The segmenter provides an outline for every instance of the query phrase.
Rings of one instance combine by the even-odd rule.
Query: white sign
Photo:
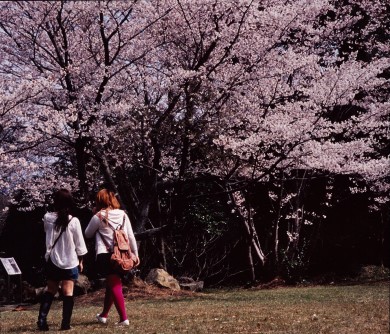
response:
[[[17,275],[21,274],[21,271],[18,266],[15,260],[11,257],[12,258],[0,258],[1,261],[8,275]]]

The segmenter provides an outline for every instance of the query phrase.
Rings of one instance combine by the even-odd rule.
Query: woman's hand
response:
[[[139,266],[140,262],[140,260],[138,256],[136,256],[136,259],[134,261],[134,267],[135,267]]]
[[[83,272],[83,260],[80,260],[79,263],[79,271],[80,273]]]

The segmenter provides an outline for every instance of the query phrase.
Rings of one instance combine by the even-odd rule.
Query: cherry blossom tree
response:
[[[110,105],[115,104],[118,110],[122,98],[116,94],[119,90],[124,97],[128,78],[127,70],[154,48],[142,35],[154,21],[160,19],[151,12],[148,4],[144,3],[135,8],[136,2],[112,2],[100,3],[63,1],[39,3],[25,2],[3,2],[1,18],[2,57],[2,73],[7,84],[3,91],[7,100],[11,100],[13,94],[19,98],[10,108],[5,100],[3,121],[9,116],[24,127],[24,135],[19,137],[20,145],[15,150],[22,153],[31,145],[36,150],[30,150],[39,166],[46,169],[39,172],[39,185],[35,188],[33,183],[20,185],[36,194],[35,189],[42,190],[46,187],[52,188],[56,184],[66,183],[80,189],[81,195],[85,197],[97,178],[92,162],[97,163],[106,175],[110,174],[100,139],[105,137],[104,126],[110,122],[110,115],[116,111],[111,109]],[[10,151],[5,148],[1,158],[8,159]],[[17,96],[19,90],[26,93],[26,99]],[[104,121],[102,125],[93,127],[95,123]],[[14,168],[11,174],[18,173],[18,168]],[[115,116],[116,121],[120,120],[120,114]],[[28,168],[24,173],[31,176]],[[52,167],[60,163],[59,169]],[[131,19],[136,16],[137,22]],[[30,92],[32,88],[37,92]]]
[[[347,19],[343,17],[325,24],[313,24],[320,15],[309,7],[297,3],[295,9],[283,7],[274,12],[275,8],[264,9],[262,21],[266,27],[274,22],[274,15],[282,15],[289,18],[287,27],[280,25],[275,34],[274,46],[267,49],[268,55],[255,65],[247,79],[254,81],[253,90],[239,91],[237,98],[231,97],[230,102],[235,102],[232,117],[222,126],[223,132],[213,142],[224,149],[226,155],[231,154],[231,166],[235,166],[237,176],[241,176],[244,185],[249,181],[267,181],[272,174],[284,173],[293,173],[297,168],[333,174],[350,174],[364,179],[374,188],[378,181],[384,191],[388,186],[385,182],[389,169],[388,157],[378,154],[377,147],[388,131],[388,105],[386,101],[376,98],[373,92],[386,86],[386,81],[378,76],[388,67],[388,45],[376,44],[377,55],[371,57],[369,62],[359,59],[358,53],[349,53],[348,58],[338,56],[338,43],[346,37],[340,31],[349,31],[361,17],[351,16]],[[296,208],[293,229],[289,231],[290,245],[298,245],[301,220],[297,215],[303,208]],[[348,109],[356,111],[343,119],[336,121],[331,115]],[[385,6],[376,3],[371,8],[385,14]],[[371,31],[379,27],[376,16],[367,29]],[[254,254],[258,254],[258,260],[263,261],[262,253],[255,251],[259,246],[254,244],[253,249]],[[304,19],[313,20],[311,25],[302,26]],[[329,7],[323,12],[327,13],[338,8]],[[251,215],[247,214],[249,227]],[[279,243],[276,235],[275,246]],[[256,234],[252,233],[254,243]],[[370,42],[366,41],[367,49]]]
[[[389,45],[381,36],[388,7],[380,1],[284,1],[280,0],[234,1],[183,0],[151,1],[91,1],[2,2],[0,14],[1,128],[0,167],[3,173],[1,189],[24,189],[32,202],[41,203],[52,186],[67,185],[78,190],[81,201],[86,205],[90,195],[104,182],[116,191],[131,216],[137,232],[179,220],[192,194],[186,194],[185,183],[209,180],[228,196],[227,203],[244,227],[251,277],[255,280],[255,266],[268,260],[253,219],[256,213],[248,198],[248,187],[294,174],[297,170],[324,175],[344,174],[365,180],[369,188],[382,195],[388,190],[389,161],[383,149],[388,129],[388,104],[386,96]],[[150,214],[153,206],[165,211],[166,223]],[[163,198],[171,204],[162,208],[160,202]],[[276,248],[279,237],[274,235]],[[381,203],[388,201],[382,196]]]

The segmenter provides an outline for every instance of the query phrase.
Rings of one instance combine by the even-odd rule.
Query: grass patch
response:
[[[71,333],[156,333],[160,334],[177,333],[205,333],[209,334],[220,333],[297,334],[331,333],[344,334],[389,333],[389,282],[382,282],[365,285],[341,286],[322,286],[299,288],[280,288],[272,290],[214,290],[191,296],[141,299],[127,300],[126,304],[130,322],[130,328],[116,328],[113,323],[118,320],[115,309],[111,310],[108,326],[95,323],[94,315],[100,311],[102,304],[102,294],[97,298],[86,299],[76,298]],[[35,325],[39,305],[34,305],[25,310],[16,312],[10,311],[0,313],[0,333],[27,333],[36,332]],[[47,333],[55,333],[60,326],[62,302],[55,301],[49,315],[48,320],[51,330]]]

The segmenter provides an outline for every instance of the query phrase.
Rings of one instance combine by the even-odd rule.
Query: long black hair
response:
[[[68,225],[70,220],[69,221],[69,216],[74,206],[74,201],[72,195],[70,191],[66,189],[60,189],[54,193],[54,208],[57,213],[57,219],[55,223],[57,230],[61,229],[65,229]]]

